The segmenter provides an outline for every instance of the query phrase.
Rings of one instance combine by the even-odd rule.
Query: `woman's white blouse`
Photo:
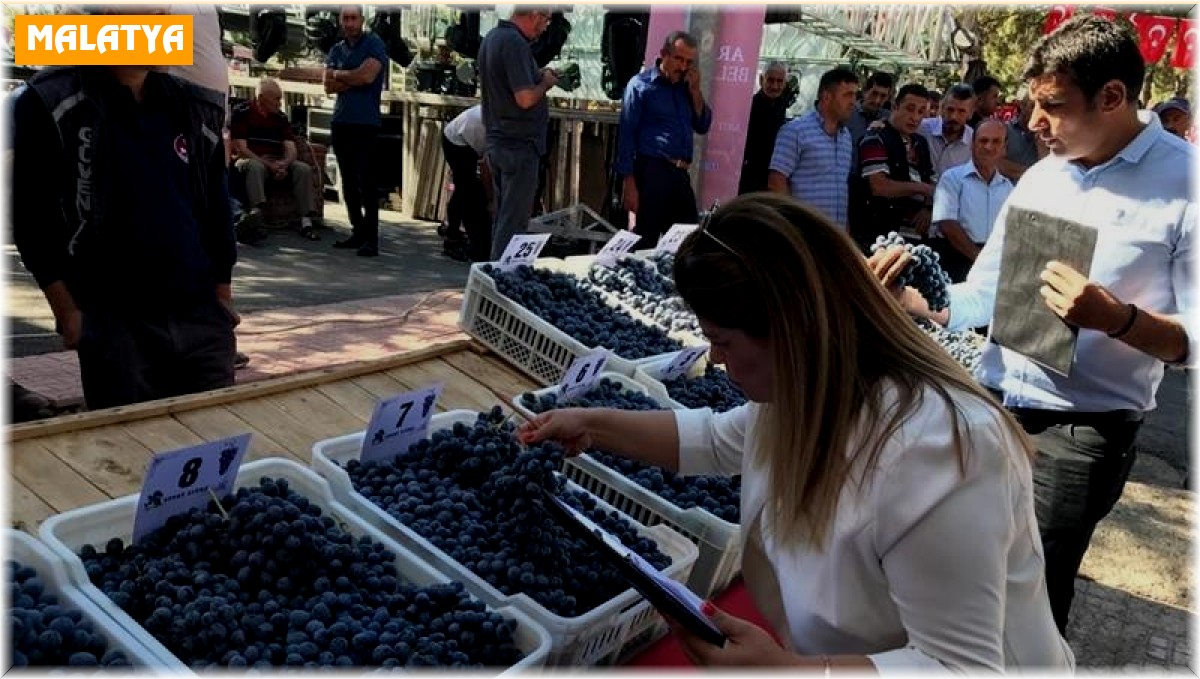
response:
[[[922,404],[886,444],[860,490],[849,484],[842,494],[825,551],[776,544],[770,538],[769,512],[762,515],[763,543],[774,573],[743,573],[745,579],[774,576],[778,581],[788,624],[792,647],[801,654],[868,655],[879,671],[1071,669],[1075,657],[1053,622],[1044,580],[1044,559],[1034,511],[1031,464],[1012,437],[977,398],[963,394],[956,401],[970,427],[964,475],[953,451],[949,410],[938,395],[928,391]],[[675,411],[680,439],[680,471],[685,474],[742,474],[742,516],[745,521],[766,499],[766,478],[751,460],[755,437],[752,428],[758,406],[749,404],[722,414],[706,410]]]

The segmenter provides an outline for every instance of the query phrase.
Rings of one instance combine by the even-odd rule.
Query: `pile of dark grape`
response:
[[[698,320],[680,297],[676,293],[673,282],[657,273],[654,264],[632,257],[619,259],[614,268],[594,263],[586,274],[588,283],[614,295],[621,301],[671,331],[682,331],[698,335],[702,333]]]
[[[57,596],[48,590],[45,583],[34,568],[9,559],[7,566],[9,601],[10,659],[14,668],[39,667],[129,667],[131,663],[122,650],[110,649],[105,636],[97,632],[90,621],[84,619],[80,610],[61,605]]]
[[[367,536],[354,537],[317,506],[291,489],[286,479],[263,478],[257,488],[244,488],[216,503],[171,517],[165,525],[131,546],[114,537],[101,551],[88,544],[79,551],[91,581],[178,658],[193,669],[252,667],[332,668],[361,666],[478,668],[511,666],[524,657],[512,640],[516,623],[489,611],[457,582],[420,587],[404,581],[398,573],[395,554]]]
[[[586,454],[682,509],[701,507],[719,518],[735,524],[740,520],[740,477],[706,476],[684,476],[662,468],[596,450],[589,450]],[[538,397],[529,392],[521,396],[521,405],[536,413],[560,408],[579,407],[614,408],[625,410],[658,410],[665,409],[653,399],[643,394],[625,390],[615,381],[601,379],[581,397],[570,401],[562,401],[554,392]]]
[[[723,412],[744,404],[747,400],[742,392],[730,379],[725,371],[709,364],[702,376],[693,378],[683,376],[662,382],[673,400],[689,408],[711,408],[716,412]]]
[[[603,347],[623,358],[633,360],[677,351],[683,347],[678,340],[670,338],[663,329],[651,326],[635,319],[627,313],[606,304],[600,294],[573,276],[522,265],[510,271],[501,271],[490,265],[485,265],[482,270],[494,279],[500,293],[588,347]]]
[[[628,581],[592,547],[569,531],[543,504],[541,488],[553,491],[660,570],[669,566],[672,560],[617,513],[599,508],[591,495],[567,488],[560,473],[564,452],[558,444],[546,443],[523,448],[515,439],[513,426],[498,407],[480,415],[472,425],[457,423],[451,429],[439,430],[390,461],[348,462],[345,467],[357,492],[506,595],[524,593],[557,615],[574,618],[629,590]]]

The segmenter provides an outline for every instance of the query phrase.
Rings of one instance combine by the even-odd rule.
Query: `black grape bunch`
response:
[[[132,545],[114,537],[100,550],[85,544],[79,552],[91,582],[190,668],[345,668],[362,666],[483,668],[512,666],[524,657],[514,643],[515,622],[489,611],[457,582],[418,587],[401,579],[395,554],[368,536],[355,537],[313,503],[290,488],[287,479],[261,478],[258,487],[240,487],[234,495],[170,518],[165,526]]]
[[[878,236],[870,251],[874,253],[893,246],[900,246],[912,254],[913,258],[901,274],[898,281],[901,286],[913,286],[927,302],[932,311],[939,311],[949,306],[949,288],[951,284],[950,278],[942,269],[939,262],[940,256],[928,246],[923,244],[915,245],[909,243],[899,234],[893,231],[884,236]]]
[[[514,438],[514,426],[498,406],[468,424],[460,422],[412,445],[407,451],[388,461],[350,461],[344,466],[356,491],[505,595],[526,594],[549,611],[565,618],[577,617],[609,601],[628,589],[627,581],[592,546],[569,531],[544,504],[542,488],[556,493],[562,500],[588,516],[661,571],[672,563],[653,541],[640,536],[633,525],[615,512],[602,510],[590,495],[569,488],[558,471],[563,466],[564,450],[552,442],[523,447]]]

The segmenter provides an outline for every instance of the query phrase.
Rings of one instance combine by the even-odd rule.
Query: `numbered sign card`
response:
[[[668,362],[658,370],[657,379],[665,381],[675,379],[687,374],[700,358],[704,356],[709,350],[708,344],[703,346],[687,347],[679,352]]]
[[[156,455],[150,463],[145,476],[134,522],[133,538],[134,542],[164,525],[171,516],[206,506],[214,495],[219,498],[231,491],[251,437],[250,433]]]
[[[545,233],[541,234],[515,234],[509,242],[501,257],[495,264],[502,270],[507,270],[522,265],[532,265],[538,257],[550,238],[550,234]]]
[[[581,396],[589,390],[605,367],[610,354],[608,350],[600,348],[575,360],[566,371],[559,385],[560,393],[564,400],[571,401]]]
[[[418,390],[400,394],[380,400],[377,404],[365,434],[360,457],[360,461],[382,460],[389,459],[407,450],[411,445],[427,436],[429,424],[435,410],[435,405],[444,385],[440,383]]]
[[[685,238],[698,228],[698,224],[675,224],[660,238],[655,250],[656,253],[666,253],[675,254]]]
[[[595,258],[596,262],[610,268],[615,265],[619,257],[631,251],[637,242],[641,240],[641,236],[629,231],[620,231],[615,233],[597,254]]]

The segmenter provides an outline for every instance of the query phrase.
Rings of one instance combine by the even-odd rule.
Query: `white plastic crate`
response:
[[[459,324],[464,331],[482,342],[543,386],[556,384],[575,359],[588,353],[595,348],[587,346],[500,293],[493,279],[482,271],[483,262],[471,265],[461,308]],[[655,362],[675,356],[676,351],[635,359],[629,359],[613,354],[608,364],[612,371],[630,375],[637,365]],[[535,262],[536,267],[559,271],[563,270],[562,260],[546,258]],[[667,333],[671,337],[680,340],[686,347],[701,343],[696,337],[682,333]],[[609,295],[601,295],[610,306],[629,312]],[[639,314],[630,314],[652,327],[661,327]]]
[[[135,494],[77,509],[49,518],[41,526],[40,535],[53,552],[62,559],[71,581],[127,634],[140,643],[154,656],[159,666],[172,673],[193,674],[188,667],[90,581],[78,552],[87,543],[102,549],[111,538],[118,537],[127,542],[131,539],[135,513],[139,495]],[[365,535],[379,542],[396,555],[396,566],[402,580],[421,586],[450,582],[450,578],[383,534],[335,499],[327,483],[310,470],[295,462],[280,458],[268,458],[244,465],[239,471],[235,487],[257,487],[262,476],[287,479],[291,489],[322,509],[322,515],[334,518],[344,530],[357,537]],[[527,657],[503,673],[509,674],[544,665],[550,649],[550,638],[546,630],[536,623],[525,613],[511,606],[495,606],[484,600],[497,613],[518,623],[514,636],[515,644]]]
[[[644,525],[652,526],[665,524],[692,541],[698,548],[698,558],[687,583],[689,589],[703,597],[710,597],[723,591],[740,571],[742,556],[739,525],[726,521],[699,507],[684,510],[584,453],[566,461],[562,472],[570,479]]]
[[[644,525],[650,526],[664,523],[689,538],[699,549],[697,561],[688,581],[689,588],[705,597],[721,592],[740,571],[741,559],[738,525],[724,520],[699,507],[684,510],[585,454],[565,461],[563,471],[570,479]],[[685,409],[683,405],[671,400],[664,385],[639,368],[631,378],[614,373],[602,373],[598,378],[616,381],[626,390],[647,394],[669,409]],[[519,395],[512,399],[512,407],[528,420],[537,415],[523,405]],[[548,387],[531,392],[538,396],[554,392],[558,387]]]
[[[596,384],[602,380],[607,379],[620,385],[624,391],[634,392],[644,394],[652,398],[666,409],[682,409],[683,405],[671,400],[664,386],[639,369],[635,371],[634,376],[630,377],[613,372],[604,372],[597,376]],[[521,402],[522,393],[512,398],[511,404],[516,411],[524,417],[531,420],[537,415]],[[547,394],[557,393],[559,386],[550,386],[530,392],[537,398]]]
[[[8,548],[8,558],[35,569],[47,592],[57,596],[59,604],[68,610],[79,610],[83,618],[92,624],[94,632],[104,637],[107,643],[107,649],[123,651],[131,664],[141,672],[164,674],[168,673],[159,666],[158,657],[120,626],[77,587],[72,584],[63,560],[47,546],[29,534],[5,528],[4,538]]]
[[[463,582],[472,593],[493,605],[513,605],[524,611],[549,632],[552,646],[546,665],[555,667],[601,665],[610,664],[620,657],[629,639],[645,636],[665,627],[660,615],[632,588],[582,615],[571,618],[556,615],[525,594],[505,595],[416,532],[398,521],[354,489],[348,474],[342,465],[359,456],[364,435],[362,431],[316,443],[313,448],[313,468],[328,480],[335,497],[370,523],[455,579]],[[630,519],[640,534],[654,541],[662,552],[673,560],[663,574],[679,582],[686,582],[698,555],[696,546],[667,526],[645,527]],[[466,410],[456,410],[433,416],[430,432],[448,428],[459,422],[472,426],[479,414]],[[612,510],[605,501],[599,505]]]

